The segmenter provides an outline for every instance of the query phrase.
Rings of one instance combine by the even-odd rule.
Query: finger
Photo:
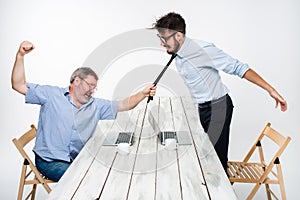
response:
[[[157,87],[153,85],[149,88],[152,90],[156,90]]]
[[[32,44],[28,44],[23,46],[23,50],[28,51],[32,50],[33,48],[34,50],[34,46]]]
[[[287,103],[285,102],[280,104],[281,108],[281,112],[282,110],[283,112],[287,110]]]
[[[276,100],[275,108],[279,107],[278,106],[278,100]]]
[[[28,51],[33,49],[33,46],[27,46],[22,48],[26,51]]]
[[[25,41],[21,43],[21,45],[22,49],[26,50],[30,50],[34,48],[34,45],[32,43],[28,41]]]
[[[150,90],[152,91],[150,91],[150,96],[154,96],[155,95],[155,91]]]

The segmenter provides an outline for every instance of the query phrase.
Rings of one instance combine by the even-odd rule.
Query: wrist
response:
[[[16,58],[19,59],[23,59],[24,58],[24,54],[23,54],[19,52],[16,54]]]
[[[275,91],[276,91],[273,87],[269,85],[266,89],[268,92],[269,93],[271,94],[272,93]]]
[[[144,90],[140,91],[140,93],[143,99],[147,97],[147,93],[143,92],[145,91]]]

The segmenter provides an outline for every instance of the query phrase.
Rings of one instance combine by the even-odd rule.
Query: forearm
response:
[[[17,53],[16,58],[12,72],[11,79],[12,88],[22,94],[25,95],[27,90],[25,74],[24,63],[24,56],[30,52],[35,48],[33,44],[32,43],[28,41],[23,41],[25,42],[22,42]]]
[[[13,68],[12,72],[11,79],[12,88],[20,93],[25,95],[27,89],[26,84],[25,72],[24,65],[24,56],[17,53],[15,62]]]
[[[257,85],[267,91],[271,97],[275,99],[276,103],[275,107],[277,107],[279,103],[281,107],[282,112],[287,110],[287,103],[286,101],[276,90],[254,71],[250,69],[242,76],[249,81]]]
[[[138,105],[146,96],[142,91],[139,92],[127,98],[123,99],[120,103],[118,110],[119,111],[127,111],[132,109]]]
[[[260,76],[254,71],[254,70],[250,69],[244,74],[243,78],[244,78],[249,81],[255,84],[265,90],[269,93],[272,93],[275,89]]]

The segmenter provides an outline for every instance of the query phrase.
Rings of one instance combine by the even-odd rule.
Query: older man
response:
[[[99,120],[110,119],[116,119],[117,112],[129,110],[133,108],[146,97],[155,95],[156,87],[151,85],[131,96],[120,101],[112,101],[91,97],[97,87],[98,76],[92,69],[85,67],[76,69],[71,76],[69,87],[61,88],[56,86],[42,85],[25,82],[24,56],[30,52],[35,48],[31,42],[25,41],[21,43],[17,53],[15,63],[13,68],[11,80],[13,89],[24,95],[26,103],[35,104],[40,105],[40,113],[35,145],[33,149],[35,156],[35,162],[38,169],[43,175],[52,180],[58,181],[72,162],[76,157],[84,145],[91,136],[95,129]]]

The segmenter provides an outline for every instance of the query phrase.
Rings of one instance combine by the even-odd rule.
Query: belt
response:
[[[202,103],[198,104],[198,106],[200,109],[209,108],[211,107],[211,105],[218,103],[226,99],[229,95],[227,94],[217,99],[210,101],[209,101]]]

